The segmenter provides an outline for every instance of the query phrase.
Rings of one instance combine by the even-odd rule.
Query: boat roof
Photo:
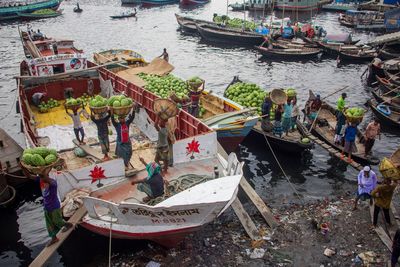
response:
[[[371,45],[379,45],[387,43],[396,43],[400,41],[400,32],[393,32],[395,33],[385,34],[377,37],[368,43]]]

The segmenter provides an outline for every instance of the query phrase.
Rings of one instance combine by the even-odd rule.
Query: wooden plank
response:
[[[378,235],[378,236],[381,240],[387,247],[390,251],[391,253],[392,249],[392,242],[390,238],[383,228],[379,225],[378,226],[374,228],[374,230]],[[373,221],[374,205],[370,205],[369,208],[371,220],[372,223]],[[382,210],[381,212],[383,212]]]
[[[99,160],[101,160],[104,156],[103,154],[97,151],[88,145],[83,145],[79,144],[79,142],[75,139],[74,138],[73,143],[79,147],[89,155],[90,155],[95,158]]]
[[[61,232],[61,230],[57,235],[59,241],[48,247],[45,247],[41,252],[33,261],[29,266],[32,267],[39,267],[43,266],[56,251],[72,232],[77,224],[78,224],[85,215],[87,212],[86,208],[82,205],[70,218],[68,222],[72,223],[74,226],[69,229],[65,232]]]
[[[252,240],[259,240],[260,238],[259,234],[255,225],[248,214],[245,210],[242,204],[238,198],[236,198],[231,205],[235,213],[239,219],[245,230],[249,236]]]
[[[274,217],[272,213],[265,203],[261,198],[251,186],[243,176],[240,182],[240,185],[244,191],[259,211],[265,220],[271,228],[272,228],[278,225],[278,223]]]

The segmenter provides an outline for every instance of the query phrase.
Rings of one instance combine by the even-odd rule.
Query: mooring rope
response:
[[[281,165],[278,159],[267,138],[265,134],[263,134],[264,137],[271,152],[278,165],[286,179],[289,184],[295,193],[298,198],[303,202],[304,202],[303,197],[302,199],[299,193],[294,186],[290,181],[289,177],[287,175]]]
[[[109,242],[109,249],[108,258],[109,256],[108,262],[108,266],[111,267],[111,259],[112,243],[112,224],[113,220],[112,222],[113,218],[111,213],[110,226]]]

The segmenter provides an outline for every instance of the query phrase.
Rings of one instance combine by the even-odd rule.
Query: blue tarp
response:
[[[290,27],[286,27],[283,29],[282,36],[284,38],[292,38],[294,35],[294,30]]]
[[[384,4],[395,5],[399,4],[400,2],[399,0],[384,0],[383,4],[384,2]]]
[[[390,30],[399,29],[400,27],[400,8],[398,8],[396,9],[390,10],[386,12],[385,13],[384,18],[384,22],[387,29]]]

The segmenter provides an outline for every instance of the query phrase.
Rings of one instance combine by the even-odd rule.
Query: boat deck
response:
[[[336,122],[336,117],[329,111],[325,109],[321,109],[320,113],[319,114],[319,119],[324,119],[328,122],[329,126],[325,127],[318,127],[318,128],[328,139],[334,141]],[[360,139],[356,137],[356,141],[355,143],[358,151],[352,154],[357,154],[364,155],[364,151],[365,151],[364,145],[360,143]]]
[[[286,140],[292,141],[295,142],[300,141],[302,138],[302,136],[298,130],[294,130],[296,131],[290,132],[289,131],[288,135],[284,134],[284,132],[281,138],[281,139]],[[256,125],[254,127],[255,130],[261,133],[268,134],[272,135],[272,132],[268,133],[263,130],[262,130],[261,126],[261,122],[259,120]]]
[[[109,186],[105,189],[96,191],[91,194],[91,196],[113,202],[117,204],[122,202],[135,203],[143,203],[142,199],[147,195],[137,189],[137,185],[131,185],[131,180],[126,180],[113,186]],[[216,157],[215,158],[196,161],[196,164],[186,163],[177,164],[172,167],[168,168],[168,172],[163,174],[163,178],[168,181],[170,181],[184,175],[188,175],[192,174],[211,177],[214,177],[214,166],[218,166],[220,173],[222,173],[222,167],[220,163]],[[136,175],[137,178],[143,178],[147,176],[147,172],[143,170]],[[143,164],[141,168],[144,168]]]

